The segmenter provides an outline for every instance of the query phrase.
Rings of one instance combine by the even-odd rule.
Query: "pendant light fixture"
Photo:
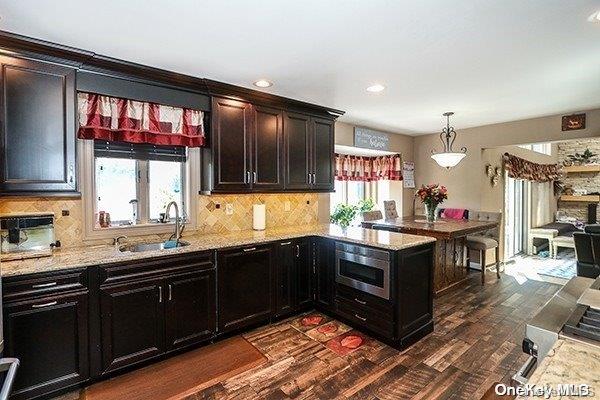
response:
[[[443,145],[443,152],[437,153],[433,150],[430,152],[432,153],[431,158],[436,161],[436,163],[442,167],[449,169],[457,165],[466,155],[467,150],[466,147],[462,147],[459,152],[453,151],[452,147],[456,138],[457,133],[455,132],[454,128],[450,126],[449,119],[455,112],[447,112],[443,114],[447,120],[447,124],[440,134],[440,139]]]

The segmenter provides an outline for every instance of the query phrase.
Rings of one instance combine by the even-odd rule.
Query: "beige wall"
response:
[[[389,151],[402,154],[403,161],[414,161],[414,148],[415,138],[413,137],[393,132],[384,132],[388,135],[389,141]],[[413,215],[413,203],[414,189],[402,189],[402,183],[391,185],[390,192],[390,197],[398,196],[396,200],[400,201],[400,195],[402,198],[402,211],[403,215]],[[342,122],[336,122],[335,127],[335,145],[354,146],[354,125]],[[329,194],[323,194],[319,196],[319,221],[324,222],[328,221],[330,207]]]
[[[485,211],[498,211],[497,203],[489,200],[484,192],[489,189],[482,178],[484,162],[482,149],[521,144],[555,141],[562,141],[568,139],[600,136],[600,108],[586,112],[587,128],[583,130],[565,132],[561,131],[561,115],[544,117],[466,129],[461,129],[457,126],[458,137],[455,143],[456,149],[465,146],[468,150],[467,155],[460,164],[450,170],[446,170],[438,166],[429,156],[432,149],[441,150],[441,144],[438,134],[425,135],[415,137],[415,155],[416,163],[415,170],[416,185],[432,183],[440,183],[446,185],[449,191],[449,198],[445,205],[449,207],[454,207],[478,209]]]

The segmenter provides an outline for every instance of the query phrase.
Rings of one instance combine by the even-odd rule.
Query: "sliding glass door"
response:
[[[526,250],[527,240],[527,234],[529,223],[528,213],[529,191],[529,183],[523,180],[514,179],[506,176],[505,199],[505,224],[504,228],[505,236],[504,250],[505,256],[505,260]]]

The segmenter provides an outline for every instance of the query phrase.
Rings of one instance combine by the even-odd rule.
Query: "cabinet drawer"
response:
[[[394,306],[391,302],[382,298],[352,288],[338,283],[337,288],[336,296],[354,306],[358,306],[370,310],[369,312],[373,312],[385,317],[393,317]]]
[[[372,313],[368,308],[352,303],[338,297],[335,301],[335,310],[340,316],[345,318],[359,327],[363,327],[378,334],[390,339],[394,339],[394,334],[393,315],[390,314],[387,318],[384,316]]]
[[[84,289],[88,288],[88,277],[87,270],[72,270],[70,271],[63,271],[11,277],[4,278],[2,288],[4,301],[10,301],[25,298],[43,296],[57,292],[72,291]]]
[[[208,251],[204,252],[184,254],[156,257],[125,262],[117,264],[103,265],[99,267],[99,280],[101,285],[108,284],[117,284],[132,281],[151,279],[167,275],[183,272],[187,270],[198,271],[208,270],[214,268],[214,251]]]

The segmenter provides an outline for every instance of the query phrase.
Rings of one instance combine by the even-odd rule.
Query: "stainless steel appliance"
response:
[[[527,361],[513,377],[514,381],[519,384],[526,384],[529,377],[535,368],[548,353],[559,338],[564,338],[573,340],[584,341],[596,346],[600,346],[600,299],[600,278],[594,279],[582,277],[574,277],[553,296],[538,312],[526,327],[526,336],[523,341],[522,348],[524,352],[530,355]]]
[[[1,255],[3,260],[12,259],[46,256],[52,254],[52,246],[56,245],[55,241],[54,226],[54,214],[50,213],[44,213],[40,214],[6,215],[0,216]]]
[[[368,247],[340,242],[336,242],[336,282],[373,295],[386,299],[390,299],[390,269],[391,261],[389,252]]]

